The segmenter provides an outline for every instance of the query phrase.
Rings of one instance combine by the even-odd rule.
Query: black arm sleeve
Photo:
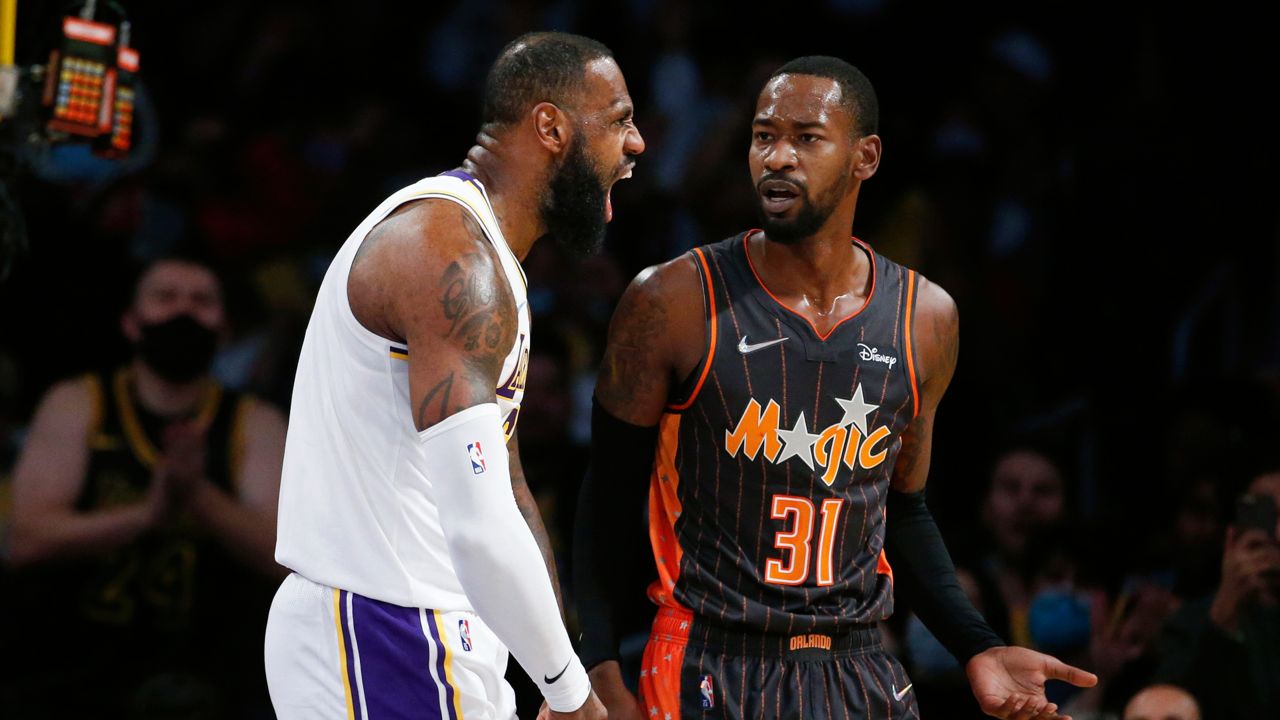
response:
[[[659,428],[632,425],[611,415],[593,398],[592,417],[592,439],[589,464],[578,500],[573,547],[573,588],[581,631],[580,652],[583,664],[588,670],[604,661],[618,659],[619,653],[616,619],[623,592],[633,584],[635,569],[624,561],[643,553],[642,545],[647,538],[643,530],[642,520]]]
[[[924,492],[902,493],[891,489],[888,494],[886,514],[886,552],[896,582],[909,600],[923,623],[962,665],[975,655],[989,648],[1005,645],[974,607],[958,583],[955,568],[934,520],[925,503]]]

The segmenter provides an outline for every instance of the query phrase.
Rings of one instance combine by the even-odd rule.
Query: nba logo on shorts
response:
[[[711,675],[703,675],[699,685],[701,697],[701,709],[711,709],[715,707],[714,687]]]
[[[486,462],[481,449],[480,443],[477,441],[467,445],[468,451],[474,475],[486,472]]]
[[[458,622],[458,629],[462,647],[464,651],[470,652],[472,649],[471,637],[468,620],[464,619],[460,619]]]

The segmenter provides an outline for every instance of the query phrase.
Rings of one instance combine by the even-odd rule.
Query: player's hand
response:
[[[606,661],[595,666],[588,673],[592,686],[597,692],[607,710],[610,720],[648,720],[636,697],[627,687],[622,679],[620,666],[617,661]]]
[[[605,720],[610,717],[594,690],[592,689],[583,705],[573,712],[561,713],[549,709],[545,702],[542,704],[537,720]]]
[[[1017,647],[998,647],[989,649],[970,659],[965,668],[974,695],[985,714],[1006,720],[1071,720],[1058,714],[1056,705],[1045,698],[1045,682],[1049,679],[1062,680],[1079,687],[1093,687],[1099,679],[1093,674],[1065,664],[1055,658],[1029,649]]]

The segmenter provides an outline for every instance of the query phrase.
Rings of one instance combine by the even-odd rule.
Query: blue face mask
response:
[[[1091,636],[1091,606],[1086,596],[1071,590],[1051,589],[1039,592],[1032,600],[1028,612],[1028,630],[1037,649],[1050,653],[1059,653],[1087,646]]]

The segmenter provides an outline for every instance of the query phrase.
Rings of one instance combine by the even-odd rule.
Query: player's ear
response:
[[[882,148],[881,138],[877,135],[873,134],[860,137],[854,143],[854,161],[853,174],[861,181],[865,181],[874,175],[880,163]]]
[[[543,102],[536,105],[531,112],[537,139],[541,145],[554,154],[559,154],[567,150],[571,141],[572,124],[568,115],[565,111],[554,104],[549,102]]]

